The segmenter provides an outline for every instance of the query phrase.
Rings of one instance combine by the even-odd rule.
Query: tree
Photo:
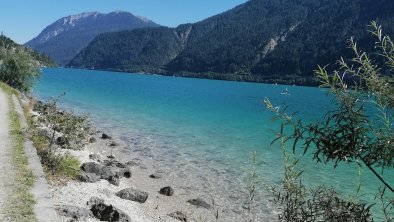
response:
[[[293,153],[300,147],[305,152],[312,151],[314,161],[323,163],[334,162],[334,167],[340,162],[355,162],[361,167],[368,169],[376,176],[376,180],[381,183],[382,188],[377,191],[376,201],[380,201],[385,221],[394,221],[394,200],[389,198],[394,194],[393,184],[386,181],[382,175],[386,169],[394,169],[394,130],[392,122],[394,121],[394,44],[390,37],[383,34],[382,29],[376,22],[371,22],[368,30],[377,40],[375,44],[376,52],[369,54],[359,49],[353,38],[350,39],[350,46],[355,56],[349,60],[342,58],[338,61],[338,68],[332,72],[327,71],[327,67],[317,67],[316,76],[321,82],[321,87],[329,88],[328,93],[332,98],[335,108],[327,112],[322,120],[312,123],[305,123],[295,115],[288,114],[283,110],[276,110],[268,98],[264,101],[268,109],[273,110],[282,121],[280,133],[277,139],[281,141],[284,148],[286,142],[291,141]],[[282,221],[374,221],[369,208],[375,203],[358,203],[357,201],[345,200],[333,189],[322,187],[314,188],[309,193],[299,180],[301,174],[294,169],[298,160],[292,161],[284,150],[287,162],[283,189],[275,190],[276,201],[282,210],[279,216]]]
[[[40,75],[40,71],[36,60],[34,60],[30,53],[25,49],[21,47],[11,47],[7,46],[0,49],[0,80],[15,88],[24,92],[28,92],[31,88],[34,81]]]

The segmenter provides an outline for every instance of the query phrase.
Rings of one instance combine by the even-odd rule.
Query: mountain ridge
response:
[[[49,55],[54,61],[60,65],[64,65],[69,62],[72,58],[76,56],[78,52],[88,45],[97,35],[108,32],[127,30],[131,30],[136,28],[153,27],[158,27],[159,25],[148,19],[141,16],[136,16],[131,13],[122,11],[115,11],[106,14],[102,13],[96,12],[84,12],[79,14],[66,16],[59,19],[45,28],[40,34],[25,44],[25,45],[34,49],[39,52]]]
[[[374,42],[365,30],[371,20],[378,20],[388,34],[394,34],[394,29],[391,25],[394,21],[394,1],[388,0],[251,0],[225,12],[195,23],[180,25],[174,28],[152,28],[102,34],[98,36],[67,65],[71,67],[132,72],[146,72],[170,75],[243,81],[272,82],[306,85],[314,84],[313,71],[319,65],[331,64],[342,56],[350,56],[350,50],[346,49],[348,39],[352,36],[356,36],[361,46],[371,50],[370,42]]]

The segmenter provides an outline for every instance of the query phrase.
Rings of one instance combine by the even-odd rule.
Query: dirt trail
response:
[[[9,114],[8,116],[9,109],[8,100],[6,95],[4,91],[0,87],[0,221],[8,221],[8,218],[5,217],[4,208],[4,204],[6,203],[8,194],[10,194],[10,186],[12,186],[12,180],[10,180],[9,176],[12,175],[12,171],[11,156],[10,152],[12,145],[12,139],[10,138],[9,119]]]

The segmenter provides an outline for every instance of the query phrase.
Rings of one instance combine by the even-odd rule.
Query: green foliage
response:
[[[327,221],[334,222],[338,221],[349,222],[361,222],[374,221],[370,212],[370,206],[364,203],[360,204],[354,201],[343,199],[339,193],[335,189],[321,186],[308,190],[302,183],[301,179],[302,171],[298,171],[296,167],[299,160],[296,158],[287,154],[284,145],[284,138],[282,138],[282,148],[285,158],[285,175],[282,188],[273,187],[272,190],[274,194],[274,202],[278,205],[280,212],[278,216],[279,221],[288,222],[321,221]]]
[[[60,133],[64,139],[65,144],[61,147],[68,149],[72,149],[77,150],[82,148],[90,131],[91,127],[88,116],[86,115],[79,116],[67,111],[60,111],[57,107],[57,103],[58,99],[55,99],[50,102],[45,104],[41,102],[38,102],[35,104],[33,109],[41,114],[43,116],[39,120],[41,124],[46,125],[51,127],[52,133],[53,138],[49,138],[51,143],[55,143],[56,138],[55,137],[56,132]]]
[[[141,68],[143,70],[145,66],[153,66],[160,67],[169,62],[171,58],[175,57],[182,48],[179,39],[174,33],[172,29],[164,27],[157,28],[153,28],[139,29],[114,33],[107,33],[99,36],[86,48],[76,57],[68,65],[83,68],[122,70],[127,70],[136,66]]]
[[[90,124],[88,116],[77,116],[70,112],[63,111],[59,111],[57,107],[57,98],[48,103],[37,102],[34,106],[34,111],[40,112],[40,117],[35,121],[31,120],[32,134],[32,139],[40,157],[41,162],[48,173],[49,179],[53,180],[64,179],[75,179],[78,173],[79,165],[78,160],[74,157],[67,155],[60,154],[58,151],[58,146],[56,144],[58,138],[56,135],[60,134],[63,139],[63,144],[60,146],[65,149],[81,149],[85,143],[90,131]],[[47,127],[48,134],[44,134],[40,133],[42,129],[38,128],[39,125]]]
[[[341,162],[356,162],[361,168],[366,168],[376,176],[376,181],[381,183],[384,188],[374,191],[377,193],[376,202],[380,202],[384,221],[393,221],[394,207],[394,201],[391,197],[394,193],[393,185],[383,175],[386,169],[392,170],[394,166],[394,148],[392,142],[394,138],[394,130],[392,124],[394,117],[394,83],[393,79],[394,63],[394,45],[389,36],[383,34],[381,27],[375,22],[371,22],[368,32],[377,39],[375,43],[375,53],[370,53],[360,50],[353,38],[349,41],[353,54],[353,58],[348,60],[341,58],[338,62],[338,68],[331,72],[327,71],[327,67],[319,67],[315,74],[321,82],[322,87],[328,87],[328,94],[332,96],[335,108],[327,112],[322,120],[312,123],[305,123],[294,115],[286,114],[284,110],[276,110],[269,100],[265,100],[266,107],[275,112],[278,117],[283,120],[279,136],[283,143],[292,141],[293,153],[299,147],[303,149],[303,153],[312,151],[314,160],[325,163],[334,162],[335,166]],[[293,171],[286,168],[285,186],[282,190],[284,194],[277,194],[277,201],[281,206],[294,205],[295,209],[283,207],[280,216],[284,221],[302,221],[309,219],[304,216],[312,217],[313,221],[322,219],[330,221],[355,221],[370,221],[370,206],[376,203],[371,203],[369,206],[341,200],[339,195],[330,188],[319,188],[311,190],[306,198],[298,198],[306,193],[302,184],[298,185],[293,181],[290,187],[286,185],[288,178],[298,179],[299,175],[288,175]],[[322,218],[318,215],[323,215],[331,208],[333,215]],[[349,79],[353,81],[351,85],[346,84]],[[290,198],[293,194],[296,198]]]
[[[48,172],[48,178],[52,180],[56,180],[60,178],[67,179],[73,179],[77,177],[80,164],[76,158],[68,155],[63,156],[55,153],[55,151],[51,148],[46,147],[42,149],[37,149],[42,163],[44,167],[46,172]],[[42,138],[35,138],[40,140],[46,139],[38,135],[34,135]]]
[[[56,66],[49,56],[43,53],[39,53],[29,48],[24,47],[16,43],[9,38],[3,35],[0,35],[0,48],[8,49],[17,48],[22,48],[26,50],[31,56],[35,62],[36,63],[40,65],[52,67]]]
[[[12,87],[24,92],[28,92],[31,88],[34,80],[40,76],[40,72],[39,68],[40,64],[51,64],[50,60],[47,56],[39,54],[31,50],[17,44],[10,39],[4,36],[0,36],[0,81],[4,82]]]
[[[316,83],[313,76],[313,72],[316,64],[328,64],[340,55],[349,55],[342,47],[350,36],[357,35],[360,44],[368,48],[372,47],[368,42],[369,36],[361,33],[365,26],[370,20],[379,18],[381,23],[390,27],[389,33],[394,33],[391,25],[394,20],[394,4],[392,0],[258,0],[251,0],[226,12],[193,24],[186,24],[173,28],[140,29],[128,32],[115,32],[99,36],[94,41],[68,64],[74,67],[124,71],[138,71],[191,77],[245,81],[270,82],[311,85]]]
[[[33,82],[40,74],[40,72],[36,65],[33,64],[34,62],[30,54],[26,50],[21,48],[16,48],[6,49],[2,48],[0,54],[0,59],[1,63],[0,68],[0,80],[13,87],[24,92],[26,92],[30,90],[32,86]]]

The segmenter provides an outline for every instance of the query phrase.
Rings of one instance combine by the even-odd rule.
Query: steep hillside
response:
[[[141,29],[128,32],[111,33],[99,36],[68,64],[73,67],[126,71],[144,71],[195,77],[249,81],[265,81],[302,84],[311,84],[313,71],[318,64],[325,65],[348,53],[346,48],[348,39],[352,36],[357,36],[361,46],[368,47],[369,35],[365,30],[371,20],[378,20],[388,34],[394,34],[394,1],[390,0],[252,0],[223,13],[194,24],[185,24],[172,29],[166,28]]]
[[[70,61],[79,51],[85,47],[99,34],[107,32],[129,30],[146,27],[157,27],[157,24],[145,18],[136,16],[130,13],[117,11],[107,14],[103,14],[96,12],[84,13],[65,17],[58,20],[44,29],[39,35],[25,44],[26,45],[40,52],[48,54],[58,64],[63,65]]]

